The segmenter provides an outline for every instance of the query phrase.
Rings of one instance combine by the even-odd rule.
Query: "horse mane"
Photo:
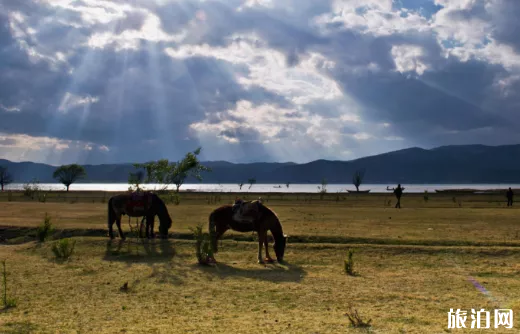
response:
[[[284,235],[282,225],[277,215],[273,210],[268,207],[264,205],[263,205],[261,201],[259,201],[259,210],[264,217],[268,219],[270,219],[275,223],[271,224],[269,229],[273,235],[274,239],[285,236]]]

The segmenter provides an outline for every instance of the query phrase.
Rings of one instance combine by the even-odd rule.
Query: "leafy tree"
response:
[[[250,185],[248,189],[251,189],[252,186],[254,186],[252,185],[256,183],[256,178],[251,178],[247,180],[249,181],[248,182]]]
[[[200,154],[201,148],[199,148],[193,152],[189,152],[182,160],[175,162],[170,162],[166,159],[162,159],[155,162],[150,162],[142,164],[134,164],[134,167],[139,168],[143,168],[146,172],[146,179],[145,183],[156,183],[164,185],[162,191],[167,189],[169,185],[174,184],[176,187],[176,192],[179,192],[179,188],[183,185],[187,177],[190,176],[194,177],[200,181],[202,179],[201,172],[206,171],[211,171],[211,169],[200,164],[197,156]]]
[[[71,184],[75,183],[78,180],[86,177],[86,172],[83,166],[76,164],[69,165],[65,165],[61,166],[55,170],[53,174],[53,178],[58,180],[65,185],[68,191]]]
[[[129,175],[128,182],[130,185],[129,190],[132,191],[139,191],[143,189],[139,186],[143,183],[144,179],[144,174],[145,174],[143,170],[140,170],[134,173],[131,172]]]
[[[1,191],[4,191],[4,186],[9,184],[12,183],[13,179],[12,176],[7,169],[7,167],[0,166],[0,181]]]
[[[356,187],[356,191],[359,192],[359,186],[362,184],[365,173],[365,172],[364,168],[363,170],[356,170],[353,176],[353,177],[352,181],[354,186]]]

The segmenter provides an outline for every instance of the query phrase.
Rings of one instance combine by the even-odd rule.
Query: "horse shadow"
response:
[[[265,264],[258,268],[239,268],[223,263],[219,263],[209,266],[201,266],[197,264],[194,265],[200,270],[209,275],[217,276],[221,279],[232,277],[239,277],[260,280],[269,281],[275,283],[291,282],[298,283],[302,281],[306,275],[306,273],[301,266],[300,266],[286,262],[281,263]]]
[[[158,239],[154,240],[144,239],[138,239],[137,241],[129,240],[123,240],[119,239],[118,241],[111,240],[107,241],[103,260],[108,261],[117,261],[124,262],[130,265],[133,263],[144,263],[148,264],[168,262],[177,255],[177,253],[171,241],[167,239]]]

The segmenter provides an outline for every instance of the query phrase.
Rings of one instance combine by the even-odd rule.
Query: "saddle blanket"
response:
[[[131,193],[131,198],[127,205],[127,210],[136,211],[146,211],[152,204],[152,195],[151,197],[149,193]]]

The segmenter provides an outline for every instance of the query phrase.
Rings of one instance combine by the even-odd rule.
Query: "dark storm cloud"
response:
[[[229,65],[222,61],[204,57],[173,60],[162,52],[165,46],[160,43],[142,42],[138,51],[128,51],[117,52],[113,48],[97,49],[82,47],[68,61],[68,65],[75,69],[72,75],[61,69],[56,71],[46,62],[31,63],[24,50],[20,49],[4,24],[0,33],[2,39],[3,73],[0,77],[0,83],[5,89],[0,90],[0,100],[4,105],[11,106],[24,102],[22,112],[12,113],[0,109],[0,131],[7,133],[23,133],[35,136],[47,136],[71,140],[81,140],[111,146],[117,143],[116,156],[122,156],[124,151],[137,146],[148,152],[160,153],[171,149],[173,141],[186,145],[189,124],[204,117],[205,112],[233,108],[236,102],[243,99],[260,104],[267,100],[285,107],[289,104],[284,97],[259,87],[244,88],[236,82]],[[66,91],[80,98],[87,96],[99,98],[97,102],[90,105],[77,105],[60,112],[58,109]],[[139,142],[161,138],[158,144],[140,147]],[[126,131],[126,129],[143,129],[139,131]],[[179,148],[176,153],[181,153],[185,148]],[[198,144],[191,139],[193,145]]]
[[[72,3],[73,9],[52,7],[46,4],[25,1],[3,0],[0,7],[0,102],[3,106],[21,108],[20,112],[9,112],[0,107],[0,133],[23,134],[89,142],[110,147],[110,151],[94,148],[83,154],[81,159],[92,162],[147,160],[170,156],[180,156],[199,145],[199,140],[189,129],[190,124],[203,121],[211,125],[227,120],[242,122],[240,118],[226,114],[242,99],[256,106],[267,104],[286,109],[295,107],[287,96],[265,87],[245,87],[237,81],[237,76],[249,77],[249,64],[236,65],[207,55],[174,59],[163,53],[166,47],[178,48],[185,44],[205,44],[226,48],[232,35],[254,33],[269,47],[284,53],[287,67],[295,67],[311,52],[318,52],[336,65],[330,69],[318,64],[320,71],[335,80],[344,93],[358,104],[361,124],[342,125],[341,132],[349,137],[361,131],[371,132],[370,123],[391,122],[392,133],[380,131],[381,135],[404,136],[410,144],[421,143],[429,145],[477,141],[487,143],[505,143],[517,137],[519,123],[514,116],[520,106],[519,81],[513,81],[516,72],[475,57],[463,61],[453,56],[446,58],[433,32],[427,28],[423,31],[404,30],[385,36],[344,28],[341,23],[325,24],[331,32],[325,33],[312,22],[317,16],[331,11],[331,1],[295,1],[273,2],[272,7],[258,6],[236,10],[244,1],[200,2],[177,1],[162,4],[140,0],[131,3],[140,9],[125,12],[122,17],[107,23],[87,21],[76,9],[88,5],[88,1]],[[516,0],[499,0],[491,10],[478,0],[471,8],[451,12],[446,18],[460,22],[469,22],[473,19],[493,22],[492,38],[520,50],[518,34],[520,6]],[[177,34],[186,29],[187,36],[183,43],[139,41],[137,50],[120,50],[116,42],[99,49],[86,45],[95,33],[109,32],[119,35],[127,31],[141,29],[148,18],[144,8],[159,16],[161,26],[166,33]],[[261,134],[244,125],[234,129],[221,130],[219,136],[240,141],[221,148],[223,152],[232,152],[236,159],[251,160],[249,152],[254,151],[258,160],[273,159],[260,142]],[[419,46],[423,53],[416,58],[428,68],[420,75],[414,72],[398,73],[393,47],[403,45]],[[341,117],[343,99],[312,101],[284,117],[298,119],[305,112],[327,118]],[[17,40],[7,16],[14,11],[22,13],[24,18],[18,29],[26,35]],[[427,1],[412,2],[402,0],[402,6],[414,9],[425,8],[429,17],[440,8]],[[345,138],[342,143],[352,150],[362,150],[362,143]],[[284,127],[275,137],[289,141],[292,131]],[[496,85],[499,79],[512,81],[503,89]],[[320,152],[320,144],[309,144],[309,150]],[[60,60],[57,51],[67,55]],[[48,159],[59,159],[57,152]],[[4,144],[13,141],[7,137]],[[118,0],[113,3],[129,4]],[[190,24],[197,29],[187,29]]]
[[[493,36],[498,40],[514,47],[517,52],[520,52],[520,40],[519,36],[520,32],[520,2],[515,0],[498,0],[497,5],[490,8],[490,10],[493,16]]]
[[[325,39],[311,31],[310,27],[301,26],[301,17],[297,17],[298,21],[294,23],[294,14],[287,16],[284,12],[269,10],[245,8],[240,11],[228,4],[220,2],[207,2],[198,7],[198,11],[203,12],[206,19],[198,23],[209,28],[203,36],[189,34],[185,43],[206,43],[212,46],[226,46],[229,42],[229,37],[236,33],[257,33],[259,37],[267,41],[269,46],[282,52],[286,55],[287,66],[293,66],[299,62],[299,54],[305,51],[307,45],[325,43]],[[316,15],[327,10],[330,6],[326,0],[321,5],[302,2],[298,8],[297,13],[303,13]],[[197,11],[192,6],[186,20]],[[163,17],[163,24],[169,25],[168,19]]]

